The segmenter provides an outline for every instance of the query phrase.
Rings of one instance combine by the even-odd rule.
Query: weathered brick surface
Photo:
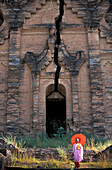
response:
[[[4,18],[4,23],[1,22],[0,31],[0,113],[0,133],[7,133],[9,132],[17,134],[32,134],[35,132],[41,131],[42,129],[46,131],[46,95],[54,89],[50,88],[54,83],[56,67],[54,61],[55,33],[56,33],[55,20],[59,15],[59,0],[28,0],[26,1],[19,1],[19,5],[15,2],[9,1],[11,2],[0,3],[0,10],[3,14]],[[111,56],[112,50],[112,18],[111,1],[87,1],[81,0],[77,1],[65,0],[64,13],[61,26],[62,31],[60,32],[61,38],[61,43],[59,47],[59,62],[61,69],[59,76],[59,89],[66,99],[66,122],[67,130],[74,132],[78,130],[83,131],[87,131],[99,135],[112,135],[112,118],[111,114],[112,106],[112,100],[111,96],[112,90],[112,60]]]
[[[92,109],[94,122],[93,123],[94,133],[98,134],[101,130],[101,133],[104,133],[105,131],[105,110],[104,106],[103,89],[102,75],[101,70],[101,60],[99,46],[99,39],[97,30],[88,30],[88,36],[89,48],[90,66],[90,79],[91,95]],[[94,40],[93,38],[94,36]]]
[[[111,115],[112,105],[112,96],[111,98],[112,94],[111,96],[112,92],[112,71],[111,73],[112,67],[112,61],[109,59],[111,59],[111,55],[109,54],[105,55],[102,55],[102,67],[103,77],[104,87],[104,91],[105,97],[104,95],[105,104],[104,102],[105,108],[105,112],[106,110],[105,117],[105,123],[106,121],[105,126],[107,136],[109,134],[111,134],[111,130],[110,130],[112,127],[112,115],[111,117],[112,113]]]
[[[81,130],[85,131],[92,132],[93,128],[93,124],[92,119],[93,117],[91,111],[91,96],[89,82],[89,72],[88,63],[86,62],[81,66],[80,71],[78,77],[78,83],[79,99],[79,115],[81,116],[79,116],[81,128]]]
[[[21,108],[19,118],[19,127],[20,133],[24,134],[25,133],[30,133],[31,131],[32,121],[32,119],[31,115],[33,114],[32,109],[32,98],[33,100],[32,92],[33,94],[32,89],[33,89],[32,86],[32,76],[29,68],[27,64],[25,64],[24,67],[24,71],[25,73],[23,78],[21,74],[22,81],[21,79],[20,82],[20,96],[21,100],[20,101],[20,105],[19,107]],[[22,72],[21,73],[22,75]]]

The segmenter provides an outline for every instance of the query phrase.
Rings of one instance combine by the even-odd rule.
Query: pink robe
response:
[[[81,144],[79,143],[75,143],[73,146],[74,160],[76,162],[81,162],[83,159],[83,148]]]

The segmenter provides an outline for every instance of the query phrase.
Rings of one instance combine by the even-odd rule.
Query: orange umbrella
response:
[[[76,143],[76,139],[79,139],[79,143],[82,145],[84,145],[86,142],[86,136],[82,134],[76,134],[72,136],[71,140],[71,144],[74,145]]]

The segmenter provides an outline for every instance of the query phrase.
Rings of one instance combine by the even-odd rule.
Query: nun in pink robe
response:
[[[80,163],[78,162],[81,162],[83,159],[83,147],[79,142],[78,144],[79,140],[80,139],[76,139],[76,143],[73,145],[73,149],[74,157],[75,168],[79,168],[80,167]]]

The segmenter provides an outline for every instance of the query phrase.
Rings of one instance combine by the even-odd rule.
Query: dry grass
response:
[[[15,156],[17,155],[12,155],[12,163],[11,167],[15,167],[28,168],[35,168],[39,167],[40,168],[45,168],[43,169],[48,168],[71,168],[71,166],[72,162],[69,160],[68,159],[64,160],[58,160],[51,158],[53,159],[49,159],[49,157],[48,156],[46,160],[35,159],[37,158],[33,157],[30,157],[26,154],[23,155],[25,156],[19,155],[19,157]]]
[[[94,138],[90,138],[90,140],[87,140],[87,141],[84,147],[85,150],[94,150],[96,152],[101,152],[101,151],[106,149],[108,146],[112,145],[112,138],[110,138],[104,141],[103,142],[99,140],[97,141],[96,142]]]
[[[82,163],[81,164],[82,167],[93,168],[112,168],[112,162],[109,162],[105,160],[106,161],[101,162],[103,161],[96,162],[92,162]]]
[[[42,139],[40,138],[38,143],[41,148],[46,148],[49,146],[49,148],[53,146],[58,149],[59,154],[62,159],[60,160],[50,159],[48,155],[47,159],[44,161],[42,161],[33,157],[26,155],[28,154],[21,155],[21,154],[18,156],[13,154],[11,160],[12,158],[12,167],[16,167],[31,168],[38,168],[36,167],[45,168],[69,168],[72,170],[74,167],[74,163],[67,159],[67,157],[65,151],[62,149],[65,148],[72,149],[72,145],[70,143],[70,136],[66,136],[63,138],[58,138],[50,139],[43,136]],[[109,138],[103,141],[99,139],[96,140],[95,138],[85,136],[87,137],[87,141],[85,145],[84,146],[84,150],[93,150],[97,152],[99,152],[105,149],[109,146],[112,145],[112,138]],[[93,168],[112,168],[112,163],[109,158],[111,157],[109,156],[111,155],[101,156],[98,162],[85,162],[87,163],[81,162],[81,166],[82,168],[86,167]],[[30,147],[31,146],[33,146],[30,144],[37,143],[34,141],[36,140],[32,141],[32,138],[28,138],[28,141],[23,141],[21,139],[18,143],[18,141],[16,141],[16,137],[8,136],[9,137],[4,137],[4,140],[8,143],[14,145],[15,147],[19,147],[20,150],[25,150],[25,146],[23,149],[24,144],[28,143]],[[49,145],[45,145],[50,143],[50,147]],[[38,149],[38,146],[34,146],[37,147]]]
[[[15,158],[14,154],[12,157],[12,167],[30,168],[45,168],[43,169],[48,168],[64,168],[62,169],[70,168],[72,170],[74,167],[74,163],[72,161],[68,160],[63,160],[49,159],[49,158],[46,160],[42,160],[44,161],[35,158],[27,157],[27,156],[23,158]],[[112,168],[112,162],[109,162],[105,159],[104,161],[100,160],[99,162],[81,162],[81,168]]]
[[[57,160],[52,158],[52,159],[47,156],[46,160],[35,159],[37,158],[30,156],[29,157],[26,153],[23,155],[20,154],[19,156],[13,154],[11,160],[12,158],[12,165],[10,166],[14,167],[29,168],[44,168],[42,169],[49,168],[47,169],[54,168],[52,169],[60,168],[64,169],[68,168],[72,170],[73,170],[74,166],[74,163],[68,159],[67,158],[65,151],[64,152],[62,148],[58,148],[58,151],[60,155],[61,159],[62,160]],[[108,156],[101,156],[98,162],[81,162],[81,168],[112,168],[112,163],[109,159],[109,153]]]

